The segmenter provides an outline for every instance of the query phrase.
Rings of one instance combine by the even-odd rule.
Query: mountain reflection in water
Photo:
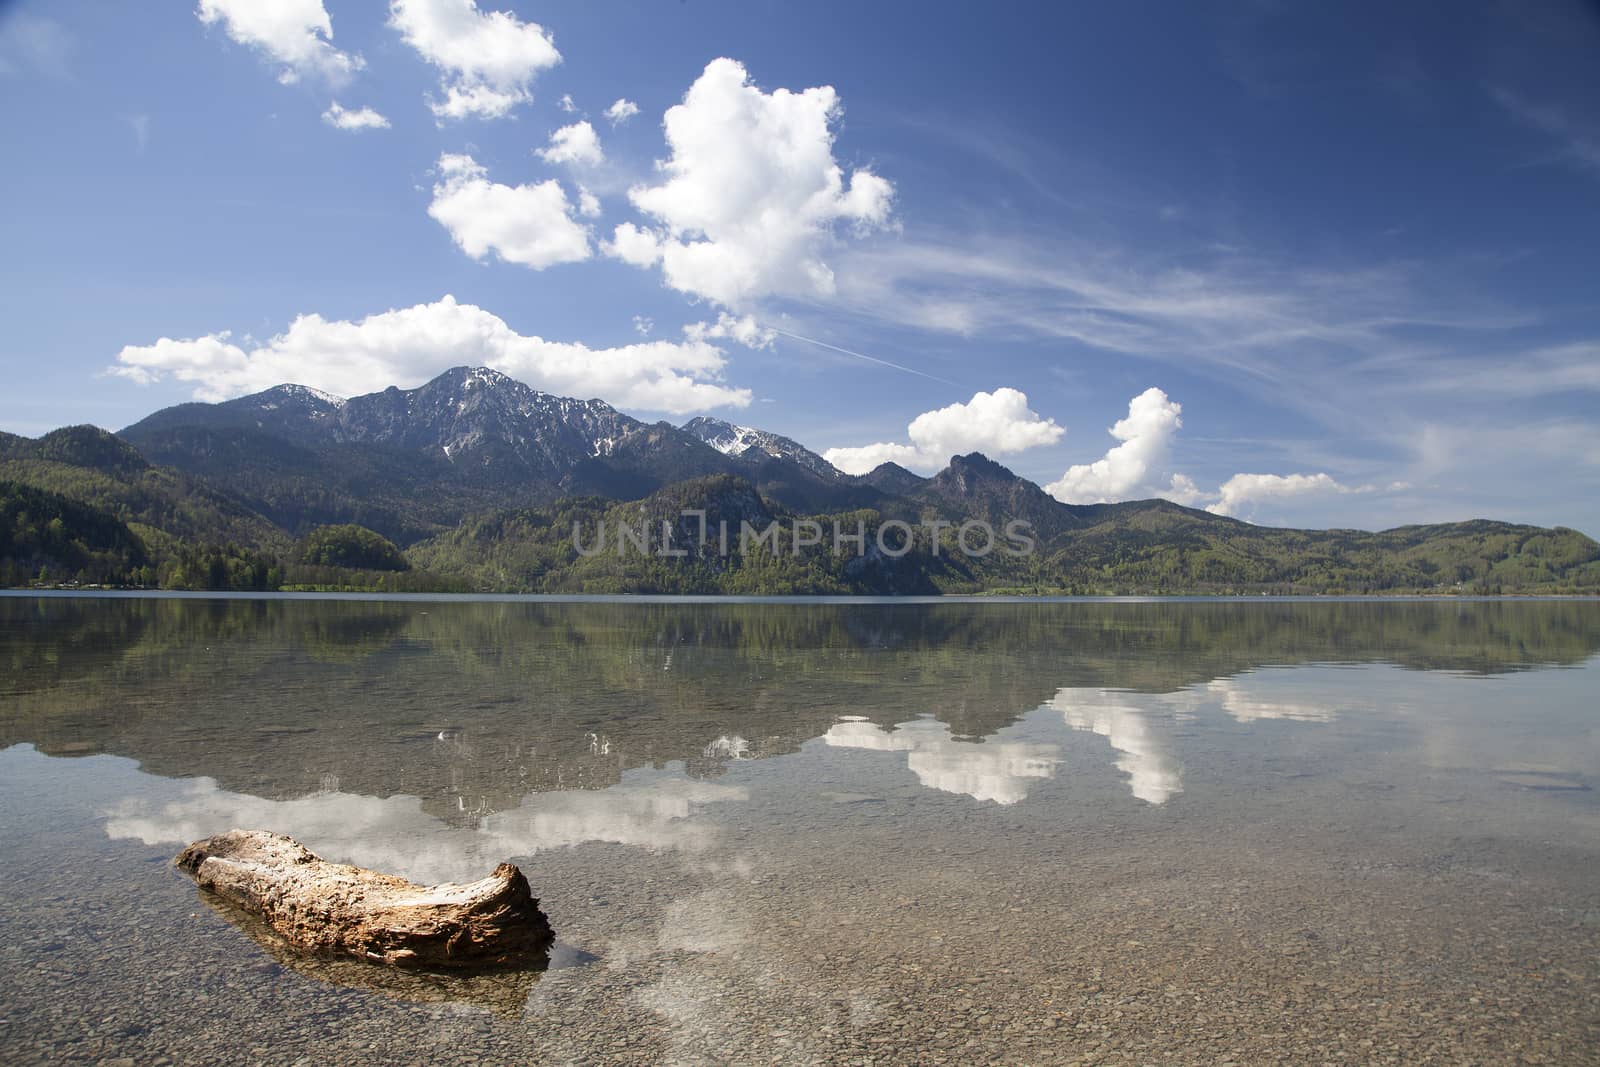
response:
[[[1054,707],[1071,727],[1105,736],[1138,798],[1158,804],[1183,788],[1167,734],[1172,716],[1214,705],[1238,723],[1279,719],[1327,723],[1342,712],[1280,685],[1265,693],[1248,673],[1266,665],[1379,663],[1484,676],[1584,661],[1600,649],[1596,605],[1582,602],[1194,602],[965,604],[670,604],[35,598],[0,597],[5,673],[0,745],[28,742],[52,754],[119,753],[167,777],[209,777],[224,792],[288,801],[334,791],[369,797],[407,796],[432,817],[463,826],[521,807],[528,793],[588,791],[620,783],[628,771],[679,762],[690,779],[715,778],[733,763],[784,755],[821,736],[831,745],[901,749],[921,782],[1009,805],[1050,774],[1050,751],[994,746],[998,736],[1040,707]]]

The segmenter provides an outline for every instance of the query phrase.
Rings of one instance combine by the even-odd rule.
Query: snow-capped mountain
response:
[[[150,461],[221,481],[289,530],[332,521],[356,521],[389,535],[412,539],[456,522],[462,515],[499,508],[532,506],[568,495],[637,500],[669,484],[724,473],[746,478],[786,506],[812,508],[868,502],[857,487],[845,485],[820,458],[788,440],[767,434],[774,453],[750,452],[760,463],[712,448],[700,436],[666,423],[644,423],[600,402],[549,395],[490,368],[456,367],[413,389],[394,388],[345,399],[291,384],[217,404],[190,403],[164,409],[119,432]]]
[[[647,426],[600,401],[571,399],[541,392],[493,369],[459,367],[411,390],[390,389],[348,400],[326,427],[333,440],[343,443],[372,443],[441,454],[452,462],[482,465],[511,462],[543,477],[558,477],[583,460],[612,455],[622,440]]]
[[[223,403],[186,403],[156,412],[116,435],[139,452],[117,460],[112,441],[87,442],[97,464],[147,461],[213,482],[236,501],[293,535],[326,523],[357,523],[405,544],[449,530],[470,516],[544,508],[581,496],[638,502],[669,486],[682,486],[687,501],[715,486],[736,485],[796,514],[820,514],[866,508],[909,521],[932,511],[949,518],[1026,519],[1045,537],[1096,518],[1110,506],[1069,507],[1052,500],[1040,488],[978,454],[954,457],[946,470],[927,480],[888,463],[861,477],[844,476],[813,451],[782,435],[701,416],[681,427],[632,419],[602,401],[551,396],[490,368],[457,367],[411,390],[394,387],[345,400],[298,385],[284,385]]]
[[[136,436],[176,427],[201,426],[212,429],[250,428],[294,438],[320,435],[328,429],[347,403],[343,398],[302,385],[282,384],[258,393],[217,404],[186,403],[160,410],[123,431],[119,437],[134,431]]]
[[[119,433],[151,462],[218,480],[279,525],[294,531],[320,523],[354,521],[392,537],[412,540],[456,523],[463,515],[539,504],[574,495],[638,500],[668,485],[724,473],[746,479],[776,503],[805,512],[878,505],[888,494],[865,480],[846,478],[815,453],[786,437],[703,417],[683,428],[633,419],[599,400],[581,400],[547,394],[489,368],[456,367],[413,389],[394,388],[345,399],[291,384],[217,404],[191,403],[163,409]]]
[[[597,400],[580,400],[543,393],[491,368],[455,367],[415,389],[392,388],[346,400],[302,385],[284,385],[215,405],[186,404],[161,411],[122,432],[137,444],[177,427],[258,430],[306,447],[361,443],[423,453],[473,468],[499,467],[506,473],[556,481],[584,460],[612,455],[623,440],[648,426]]]
[[[541,392],[499,371],[482,367],[456,367],[413,389],[393,388],[345,399],[301,385],[288,384],[217,404],[183,404],[160,411],[122,431],[122,436],[140,447],[157,447],[180,430],[261,432],[306,449],[345,445],[374,446],[443,460],[466,475],[492,474],[495,482],[513,478],[551,483],[565,490],[608,491],[604,478],[596,478],[596,464],[627,471],[630,491],[647,482],[646,492],[656,487],[650,469],[660,466],[681,478],[721,472],[735,473],[773,461],[791,464],[830,484],[843,476],[822,457],[787,436],[699,416],[680,428],[641,422],[596,399],[582,400]],[[165,453],[164,460],[182,466],[181,457]]]
[[[283,410],[299,411],[309,417],[320,418],[334,414],[346,405],[344,398],[307,386],[295,384],[283,384],[246,398],[254,401],[257,408],[264,412]]]
[[[743,459],[753,459],[763,455],[776,459],[789,460],[823,478],[837,479],[841,473],[822,457],[790,438],[767,431],[738,425],[715,418],[702,416],[691,419],[681,428],[724,454]]]

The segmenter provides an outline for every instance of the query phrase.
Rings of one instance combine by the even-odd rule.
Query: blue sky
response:
[[[982,450],[1069,501],[1164,496],[1266,523],[1373,527],[1484,516],[1600,530],[1600,21],[1594,4],[1334,5],[795,3],[236,0],[141,4],[0,2],[0,119],[4,320],[0,428],[31,435],[74,421],[119,428],[162,406],[295,380],[346,395],[419,382],[453,364],[491,363],[541,389],[602,398],[650,420],[706,413],[788,434],[854,468],[891,458],[928,473],[955,451]]]

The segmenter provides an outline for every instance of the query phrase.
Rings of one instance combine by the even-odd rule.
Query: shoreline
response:
[[[320,600],[461,603],[516,603],[825,604],[929,605],[947,603],[1013,604],[1136,603],[1476,603],[1499,602],[1600,602],[1600,593],[1570,593],[1483,594],[1473,593],[1277,594],[1152,594],[1100,595],[964,594],[887,596],[844,594],[656,594],[386,592],[353,590],[260,591],[220,590],[171,590],[55,587],[42,589],[0,588],[0,597],[65,599]]]

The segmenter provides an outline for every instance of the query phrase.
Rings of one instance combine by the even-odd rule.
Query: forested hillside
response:
[[[680,428],[636,421],[599,402],[549,396],[483,369],[458,368],[413,391],[388,390],[348,401],[289,385],[221,404],[186,404],[160,411],[118,435],[90,426],[66,427],[36,440],[0,434],[0,484],[5,485],[0,577],[8,585],[69,583],[188,589],[297,589],[716,594],[1151,594],[1600,593],[1600,545],[1578,531],[1481,520],[1374,532],[1267,528],[1156,499],[1084,506],[1066,505],[979,453],[952,457],[946,469],[927,479],[888,463],[864,477],[848,477],[790,438],[702,418]],[[962,523],[985,523],[1001,541],[985,554],[961,550]],[[1026,552],[1004,532],[1025,530]]]

